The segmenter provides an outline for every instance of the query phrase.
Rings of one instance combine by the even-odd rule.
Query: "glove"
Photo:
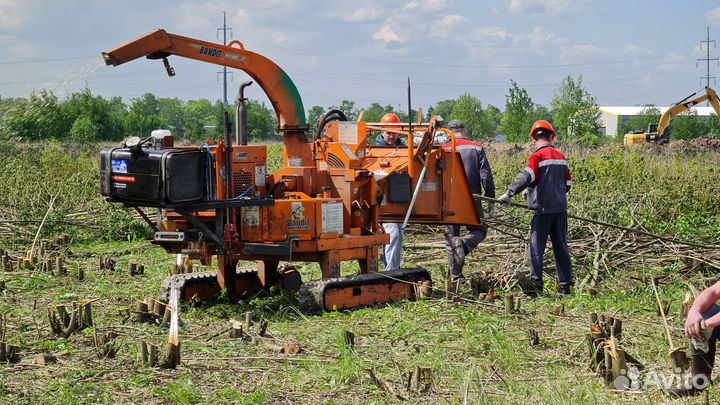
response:
[[[498,199],[500,202],[509,207],[511,202],[512,197],[507,194],[509,193],[506,193],[501,196]]]
[[[496,207],[495,203],[490,203],[489,205],[489,209],[487,214],[487,218],[492,218],[496,216]]]

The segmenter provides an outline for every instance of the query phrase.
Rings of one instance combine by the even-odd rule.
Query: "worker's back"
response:
[[[564,155],[550,144],[537,149],[529,158],[527,170],[531,173],[532,182],[528,188],[528,207],[537,213],[557,213],[567,211],[567,198],[566,194],[571,185],[571,177],[568,162]]]

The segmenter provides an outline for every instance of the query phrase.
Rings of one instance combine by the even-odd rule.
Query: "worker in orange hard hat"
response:
[[[399,133],[388,131],[383,131],[377,135],[376,140],[376,146],[405,146],[405,145],[400,138]],[[381,124],[397,124],[401,123],[400,118],[394,113],[386,113],[381,119]],[[398,131],[401,128],[397,128]]]
[[[400,268],[402,253],[402,248],[404,233],[400,223],[385,222],[381,224],[386,233],[390,235],[390,243],[384,246],[382,258],[385,265],[385,271],[396,270]],[[401,147],[406,145],[400,138],[399,133],[387,131],[383,131],[376,136],[376,146],[389,147]],[[399,117],[393,113],[387,113],[381,119],[381,124],[397,124],[401,122]]]
[[[537,295],[543,294],[543,266],[545,249],[548,235],[551,239],[561,292],[569,295],[573,280],[571,258],[567,242],[567,193],[570,191],[572,180],[568,162],[564,155],[553,146],[552,142],[557,135],[549,121],[539,120],[531,127],[530,136],[537,149],[529,158],[527,167],[518,175],[506,193],[498,199],[509,205],[511,198],[527,189],[527,205],[534,213],[531,224],[531,237],[529,249],[529,256],[531,268],[531,280],[535,283]]]

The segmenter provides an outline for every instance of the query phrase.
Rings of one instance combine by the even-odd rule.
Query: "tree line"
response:
[[[170,128],[177,137],[195,141],[220,138],[223,132],[223,117],[226,109],[221,102],[204,99],[184,101],[177,98],[159,98],[149,92],[126,103],[119,96],[106,99],[87,88],[61,99],[49,90],[31,94],[28,98],[0,98],[0,138],[27,141],[50,139],[63,139],[79,142],[116,141],[131,136],[147,136],[153,129]],[[600,131],[600,111],[596,99],[584,87],[582,77],[567,76],[559,83],[548,107],[534,102],[525,88],[511,79],[503,110],[493,105],[484,105],[480,99],[468,92],[453,99],[440,100],[426,110],[424,117],[439,116],[447,122],[454,119],[462,120],[472,137],[477,140],[493,139],[502,134],[507,142],[526,143],[531,125],[538,119],[545,119],[553,123],[561,140],[586,144],[598,144],[610,141]],[[362,109],[353,100],[343,100],[339,105],[310,107],[307,112],[307,124],[312,130],[326,112],[335,109],[342,111],[349,120],[360,119],[367,122],[378,122],[385,113],[394,112],[404,121],[408,120],[407,111],[396,111],[393,106],[374,103]],[[276,135],[277,119],[272,109],[260,101],[247,100],[249,139],[260,141]],[[672,122],[673,139],[689,139],[703,135],[720,136],[720,118],[713,116],[706,120],[692,114],[678,117]],[[657,122],[660,114],[656,108],[648,107],[642,114],[618,123],[618,142],[628,131],[646,129],[649,122]],[[234,122],[235,107],[231,105],[227,110]],[[417,119],[417,111],[412,110],[413,121]]]

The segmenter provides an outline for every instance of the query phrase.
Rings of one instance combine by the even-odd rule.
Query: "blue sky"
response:
[[[404,0],[328,1],[304,0],[218,1],[0,0],[0,97],[27,96],[31,91],[47,88],[62,96],[86,86],[101,96],[122,96],[125,100],[150,92],[166,97],[219,99],[223,93],[217,77],[218,67],[178,58],[170,58],[178,76],[168,79],[160,61],[139,60],[114,68],[104,66],[99,53],[160,27],[173,33],[217,42],[215,29],[222,24],[222,12],[226,10],[233,39],[242,41],[248,49],[267,56],[286,70],[300,90],[306,109],[313,105],[329,106],[349,98],[362,107],[374,102],[406,107],[405,79],[411,76],[414,106],[427,106],[469,92],[488,104],[503,107],[511,78],[527,89],[534,101],[547,105],[562,77],[583,75],[587,90],[603,105],[670,104],[701,88],[706,66],[696,67],[696,59],[706,55],[699,45],[710,25],[710,36],[720,41],[720,1],[511,0],[485,1],[437,0]],[[234,95],[246,74],[234,72],[228,93]],[[256,86],[250,92],[251,98],[265,99]],[[711,75],[720,75],[717,62],[711,63]],[[711,57],[718,57],[719,50],[711,47]]]

